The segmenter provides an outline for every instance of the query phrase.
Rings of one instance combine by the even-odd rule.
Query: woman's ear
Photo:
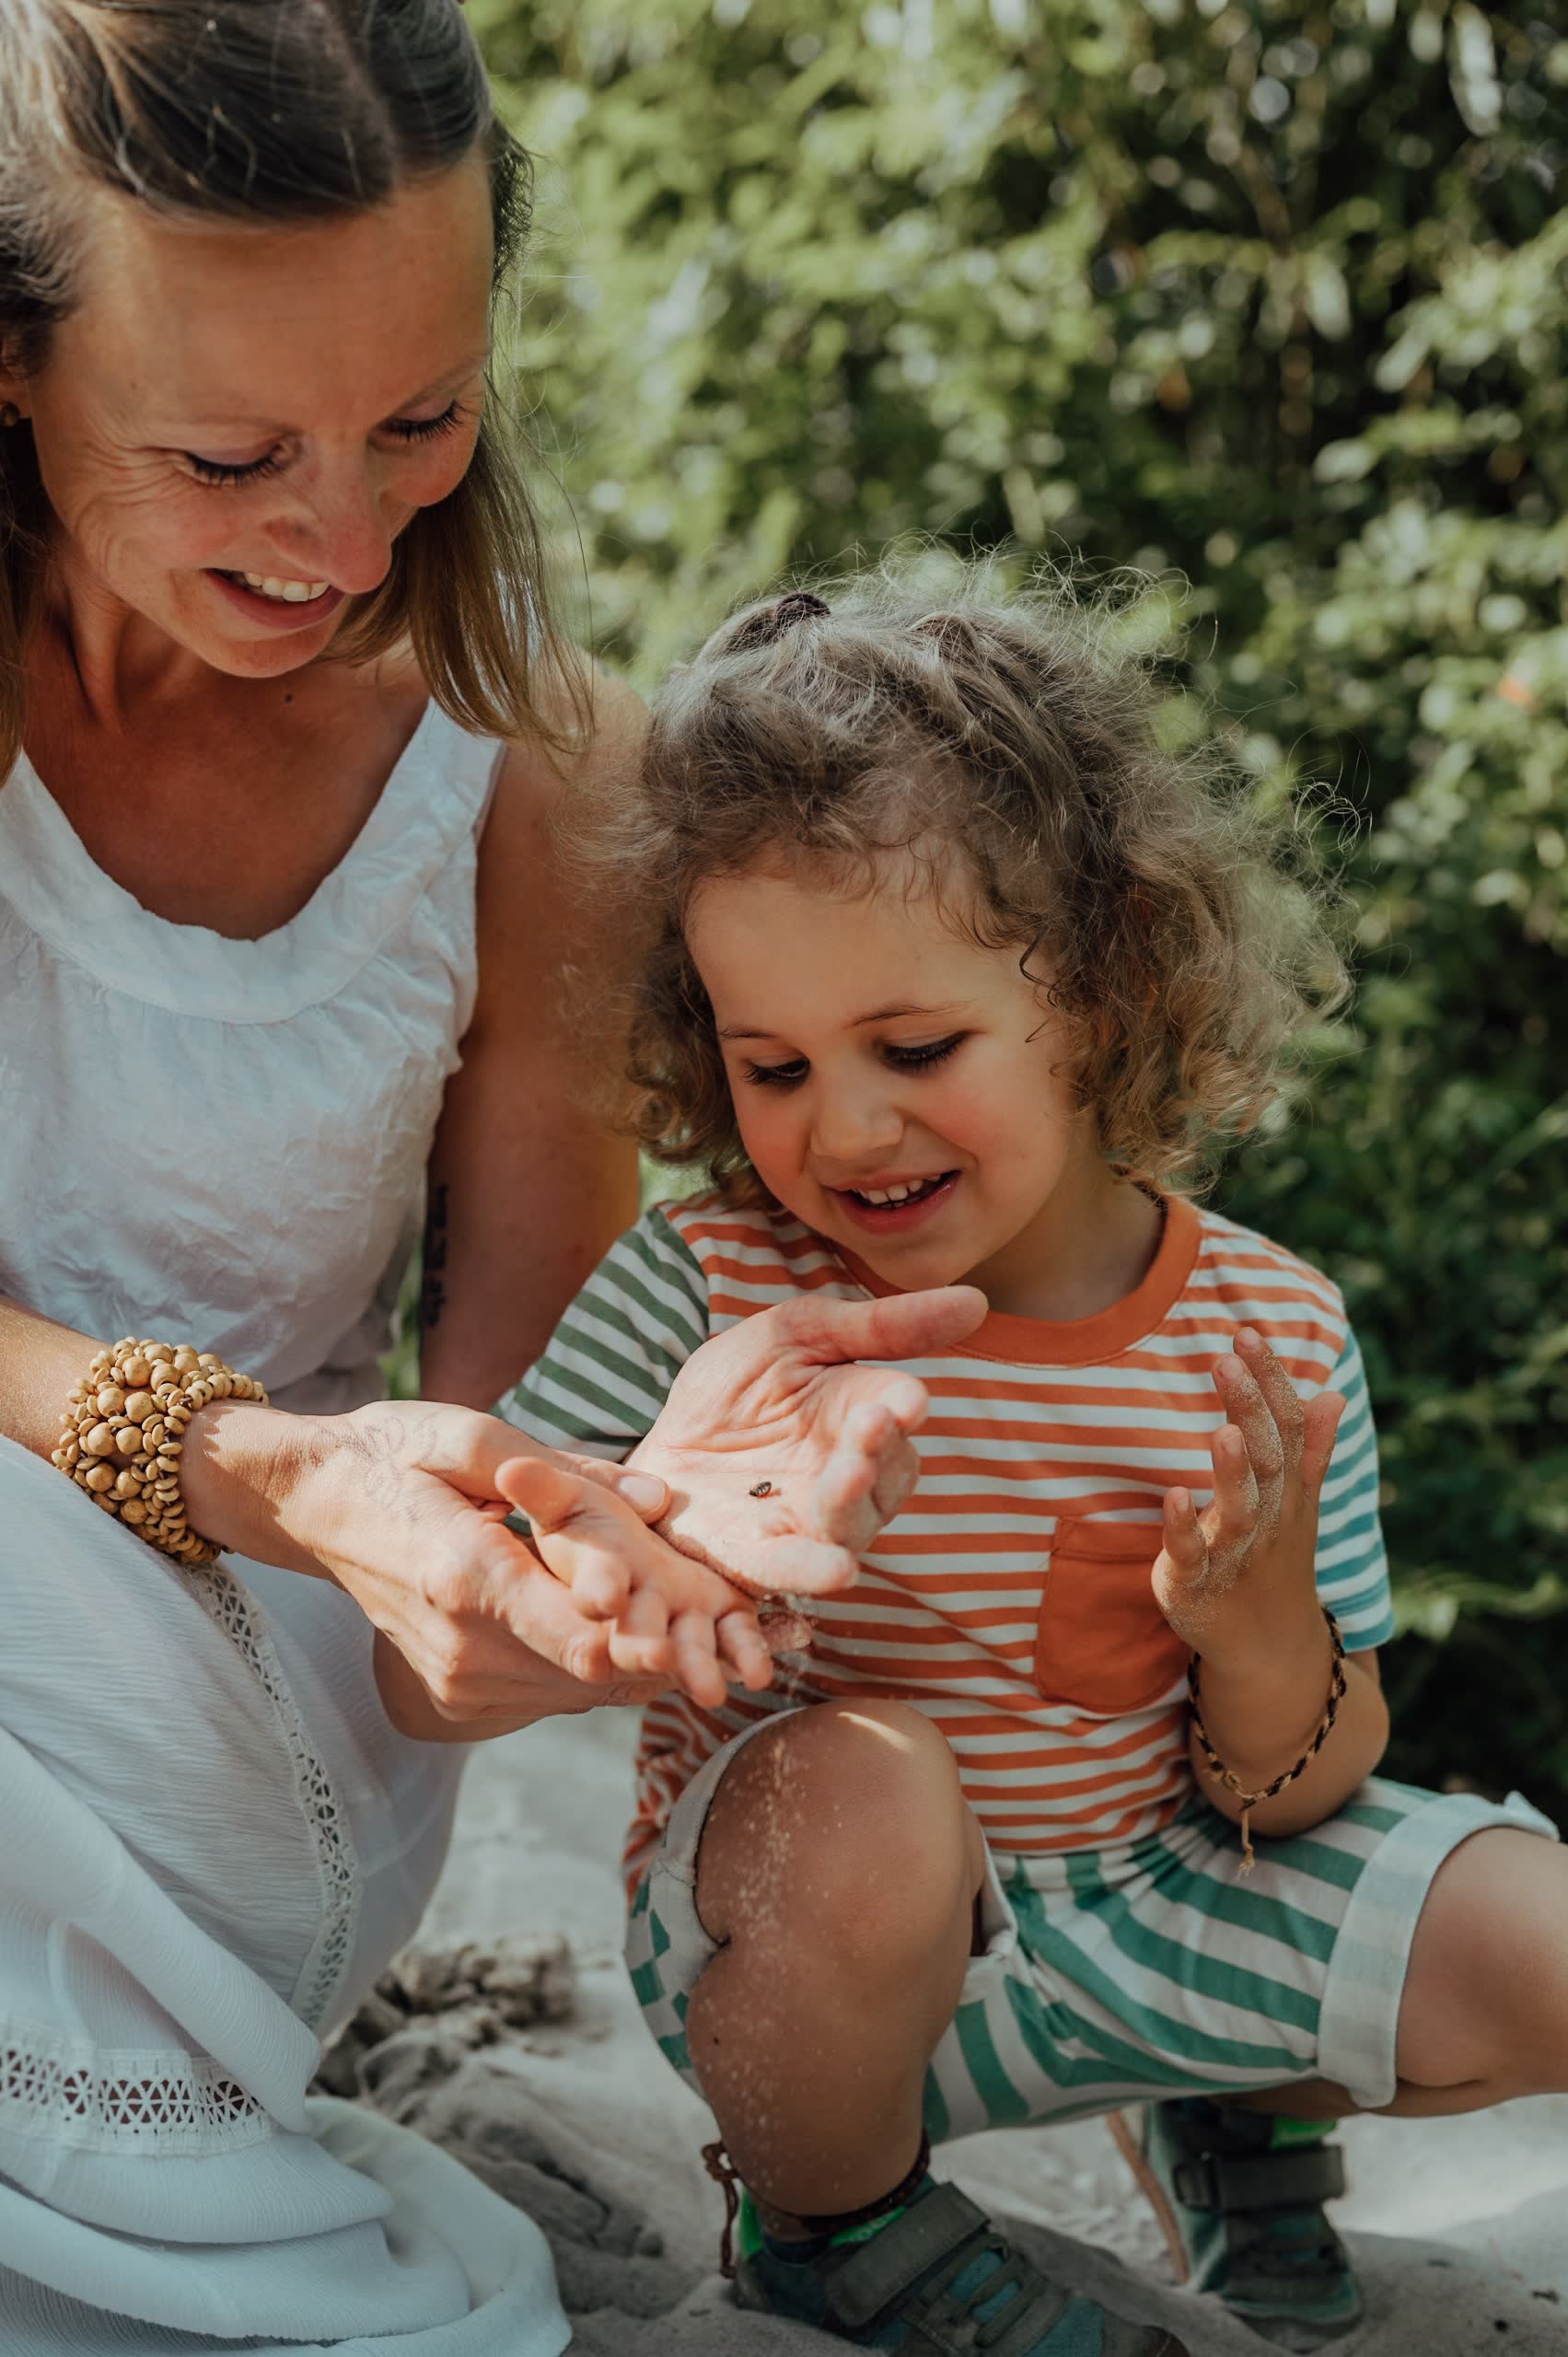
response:
[[[26,378],[12,362],[12,354],[0,346],[0,430],[11,429],[25,422],[30,414]]]

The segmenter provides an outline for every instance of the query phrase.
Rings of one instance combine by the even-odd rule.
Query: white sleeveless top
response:
[[[306,2099],[319,2034],[344,2017],[416,1923],[440,1870],[463,1752],[400,1737],[379,1707],[364,1617],[329,1585],[232,1558],[211,1575],[178,1570],[36,1457],[0,1439],[0,1794],[17,1839],[0,1841],[0,2353],[211,2347],[418,2347],[430,2357],[554,2357],[568,2337],[538,2230],[440,2154],[373,2115]],[[25,759],[0,788],[0,1293],[102,1339],[149,1333],[195,1340],[263,1379],[281,1405],[337,1410],[368,1399],[420,1210],[424,1161],[474,999],[477,848],[498,756],[430,705],[351,850],[293,921],[255,942],[156,918],[99,868]]]
[[[352,848],[291,922],[259,940],[238,940],[153,917],[97,866],[25,757],[0,790],[0,1289],[57,1319],[111,1340],[128,1332],[188,1334],[262,1380],[279,1404],[336,1410],[375,1396],[398,1281],[410,1255],[427,1147],[473,1003],[475,851],[498,754],[494,743],[466,735],[431,703]]]

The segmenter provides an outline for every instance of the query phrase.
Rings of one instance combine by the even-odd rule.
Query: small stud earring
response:
[[[19,425],[23,421],[23,413],[15,402],[9,401],[0,401],[0,429],[8,430]]]

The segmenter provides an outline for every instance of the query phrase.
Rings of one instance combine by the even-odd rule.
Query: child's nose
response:
[[[876,1091],[823,1093],[814,1109],[813,1148],[825,1163],[842,1166],[852,1174],[857,1169],[863,1172],[867,1156],[896,1147],[902,1135],[902,1120],[891,1099]]]

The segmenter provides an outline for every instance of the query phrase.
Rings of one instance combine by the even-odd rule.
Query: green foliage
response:
[[[540,240],[519,343],[575,508],[594,642],[647,684],[741,597],[778,575],[911,535],[1139,567],[1161,578],[1186,650],[1178,669],[1218,705],[1258,793],[1354,809],[1345,852],[1362,979],[1354,1028],[1320,1055],[1295,1122],[1239,1157],[1225,1202],[1324,1264],[1344,1286],[1366,1344],[1385,1439],[1388,1522],[1408,1641],[1391,1658],[1405,1771],[1568,1790],[1568,1701],[1557,1669],[1568,1606],[1568,1266],[1559,1212],[1568,1121],[1561,1061],[1568,919],[1568,627],[1564,627],[1568,214],[1558,211],[1568,113],[1568,45],[1544,20],[1457,0],[988,0],[842,6],[820,0],[470,0],[511,114],[540,157]]]

